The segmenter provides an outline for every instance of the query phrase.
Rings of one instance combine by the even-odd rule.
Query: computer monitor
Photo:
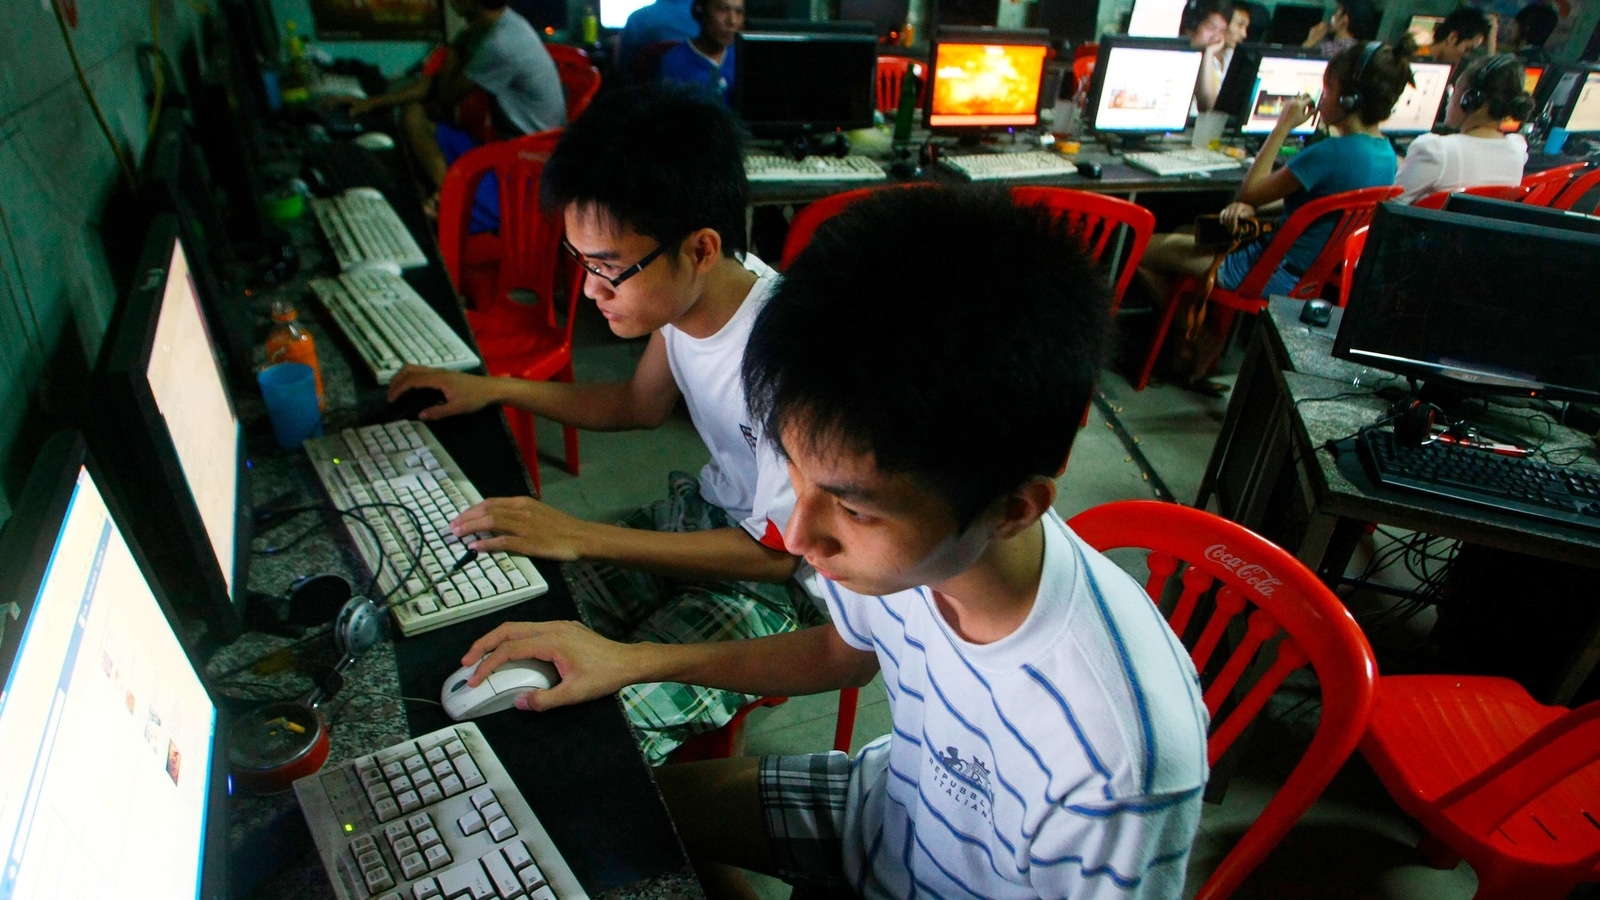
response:
[[[908,18],[910,5],[909,0],[839,0],[838,19],[848,21],[867,21],[873,23],[875,33],[879,38],[886,39],[899,35],[905,27]]]
[[[148,563],[174,607],[203,617],[212,633],[229,641],[241,631],[250,535],[244,441],[174,216],[161,215],[153,222],[133,289],[111,322],[95,374],[96,407],[85,411],[86,435],[114,481],[109,487],[130,515],[127,524],[149,556]]]
[[[101,490],[104,486],[77,436],[65,432],[46,443],[0,540],[0,609],[15,602],[22,617],[5,623],[0,644],[0,742],[7,760],[0,773],[0,892],[3,897],[131,897],[209,900],[226,896],[228,786],[223,718],[169,622],[156,587],[142,570]]]
[[[1308,6],[1285,4],[1280,3],[1275,6],[1272,12],[1272,17],[1265,36],[1265,43],[1297,46],[1303,43],[1308,36],[1312,27],[1328,18],[1328,14],[1322,6]]]
[[[1568,132],[1581,134],[1600,133],[1600,70],[1574,70],[1562,72],[1562,81],[1572,76],[1574,83],[1556,88],[1557,97],[1552,116],[1552,126],[1563,128]]]
[[[1456,193],[1447,198],[1444,208],[1448,212],[1479,216],[1520,223],[1600,235],[1600,217],[1554,208],[1477,196],[1465,193]]]
[[[1202,59],[1202,51],[1194,49],[1184,40],[1107,36],[1102,38],[1086,101],[1089,124],[1100,133],[1151,134],[1183,130],[1187,123],[1195,85]]]
[[[1274,128],[1286,102],[1303,93],[1319,100],[1323,89],[1323,75],[1328,62],[1310,50],[1296,47],[1263,47],[1249,95],[1249,100],[1241,116],[1240,132],[1248,134],[1268,134]],[[1311,134],[1317,121],[1314,116],[1290,132],[1299,135]]]
[[[1406,85],[1389,118],[1381,124],[1381,132],[1386,135],[1416,135],[1428,133],[1438,120],[1440,110],[1449,90],[1452,65],[1417,61],[1410,64],[1414,83]]]
[[[1533,95],[1537,93],[1538,87],[1545,70],[1543,66],[1524,65],[1524,80],[1523,89],[1526,93]]]
[[[1428,47],[1433,43],[1435,28],[1444,22],[1444,17],[1425,15],[1413,15],[1410,19],[1406,29],[1408,33],[1419,48]]]
[[[936,34],[938,29],[946,27],[993,27],[999,22],[1000,0],[932,0],[932,34]]]
[[[936,36],[925,121],[928,128],[975,135],[984,131],[1011,128],[1031,128],[1038,124],[1040,94],[1049,47],[1049,33],[1041,29],[1008,30],[985,28],[940,28]]]
[[[1179,36],[1187,0],[1135,0],[1132,9],[1127,30],[1128,36],[1136,37],[1173,38]]]
[[[1431,388],[1477,396],[1496,394],[1587,401],[1600,400],[1600,350],[1593,337],[1600,332],[1600,305],[1593,303],[1593,273],[1600,270],[1600,235],[1389,203],[1376,210],[1333,352],[1337,357],[1428,382]],[[1538,284],[1538,298],[1527,297],[1528,284]]]
[[[653,4],[654,0],[600,0],[598,11],[599,24],[604,28],[620,30],[624,27],[629,16],[637,10]]]
[[[736,37],[733,108],[757,137],[784,137],[870,127],[874,121],[877,40],[873,34],[802,34],[743,32]]]

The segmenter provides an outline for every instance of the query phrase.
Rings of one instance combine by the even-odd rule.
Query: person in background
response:
[[[1497,19],[1488,16],[1480,10],[1468,7],[1462,7],[1453,11],[1435,26],[1433,43],[1429,48],[1429,60],[1457,66],[1467,55],[1484,45],[1490,55],[1496,52],[1494,33],[1497,29]]]
[[[1335,11],[1328,21],[1314,25],[1303,43],[1303,47],[1315,49],[1320,55],[1330,59],[1356,44],[1374,39],[1381,20],[1381,12],[1372,0],[1344,0],[1336,5]]]
[[[735,66],[735,37],[744,28],[744,0],[694,0],[691,13],[699,26],[699,35],[672,48],[661,59],[660,77],[663,81],[699,85],[711,91],[726,105],[730,105]]]
[[[1520,182],[1528,154],[1527,142],[1520,133],[1502,134],[1499,125],[1508,117],[1523,121],[1533,112],[1533,98],[1523,90],[1524,67],[1514,54],[1502,54],[1472,61],[1460,73],[1447,108],[1445,124],[1456,130],[1457,134],[1422,134],[1411,144],[1397,174],[1396,183],[1405,189],[1398,202],[1410,203],[1432,193],[1479,185],[1515,185]]]
[[[1246,40],[1251,24],[1252,13],[1246,5],[1223,6],[1222,12],[1226,17],[1227,24],[1220,41],[1206,46],[1197,83],[1195,98],[1198,111],[1203,112],[1209,111],[1214,107],[1216,98],[1238,46]]]
[[[1559,23],[1559,14],[1553,6],[1543,3],[1533,3],[1520,10],[1513,19],[1513,26],[1506,40],[1505,50],[1516,53],[1524,63],[1542,65],[1550,63],[1552,58],[1544,46]]]
[[[635,71],[640,51],[653,44],[684,41],[699,35],[700,26],[690,11],[695,0],[657,0],[651,4],[637,9],[628,17],[618,42],[616,70],[626,78],[654,79],[655,72],[641,73]]]

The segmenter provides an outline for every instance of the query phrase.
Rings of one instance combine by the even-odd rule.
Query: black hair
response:
[[[1488,35],[1489,25],[1487,17],[1483,11],[1469,7],[1460,7],[1447,15],[1434,29],[1434,42],[1441,42],[1452,33],[1456,34],[1458,42]]]
[[[719,233],[725,257],[746,249],[745,211],[750,195],[743,165],[744,132],[735,118],[721,105],[694,88],[648,85],[605,92],[570,124],[545,167],[541,187],[541,202],[546,211],[557,215],[572,204],[591,208],[617,225],[665,243],[679,241],[700,228],[711,228]]]
[[[1348,22],[1348,28],[1352,37],[1364,41],[1376,38],[1382,12],[1372,0],[1339,0],[1338,5],[1344,9]]]
[[[1542,47],[1552,34],[1559,23],[1559,13],[1552,6],[1542,3],[1533,3],[1520,10],[1513,19],[1517,25],[1517,37],[1525,46]]]
[[[1389,118],[1406,86],[1414,83],[1410,64],[1418,48],[1408,33],[1397,42],[1380,46],[1363,67],[1362,61],[1366,56],[1368,44],[1353,45],[1338,54],[1328,63],[1327,71],[1336,78],[1341,96],[1359,94],[1359,101],[1352,111],[1367,125],[1377,124]]]
[[[743,363],[744,385],[754,418],[773,438],[782,438],[784,425],[800,429],[808,451],[870,451],[880,472],[907,474],[948,500],[963,529],[990,504],[1035,476],[1054,477],[1065,460],[1109,344],[1110,296],[1104,275],[1090,266],[1078,233],[1043,207],[1019,206],[1001,189],[921,186],[880,190],[824,223],[785,273],[753,327]]]
[[[1485,107],[1493,120],[1500,120],[1508,117],[1524,121],[1533,113],[1534,100],[1524,89],[1524,69],[1520,59],[1511,53],[1475,59],[1464,68],[1455,85],[1456,91],[1481,90],[1485,98]]]

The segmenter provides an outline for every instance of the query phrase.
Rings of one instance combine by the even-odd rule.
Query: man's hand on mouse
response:
[[[542,659],[555,666],[562,681],[548,689],[528,692],[516,698],[517,709],[543,711],[608,696],[637,680],[632,673],[644,645],[624,644],[606,639],[580,623],[571,621],[507,622],[477,640],[462,658],[463,666],[480,660],[468,683],[474,687],[496,669],[514,659]]]
[[[416,417],[424,421],[438,419],[459,414],[475,412],[495,402],[494,378],[412,365],[407,365],[392,378],[387,389],[387,400],[394,403],[407,391],[420,388],[438,389],[444,396],[444,402],[421,410]]]
[[[503,551],[568,563],[582,558],[587,530],[592,524],[571,516],[530,497],[489,498],[466,509],[449,524],[452,532],[458,536],[489,532],[494,536],[469,542],[468,547],[482,552]]]

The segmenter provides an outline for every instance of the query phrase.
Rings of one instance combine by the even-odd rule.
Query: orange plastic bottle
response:
[[[284,362],[296,362],[308,365],[313,369],[319,408],[324,408],[323,385],[313,337],[308,331],[297,323],[297,312],[291,304],[282,300],[274,300],[271,312],[275,324],[266,340],[265,349],[268,365]]]

